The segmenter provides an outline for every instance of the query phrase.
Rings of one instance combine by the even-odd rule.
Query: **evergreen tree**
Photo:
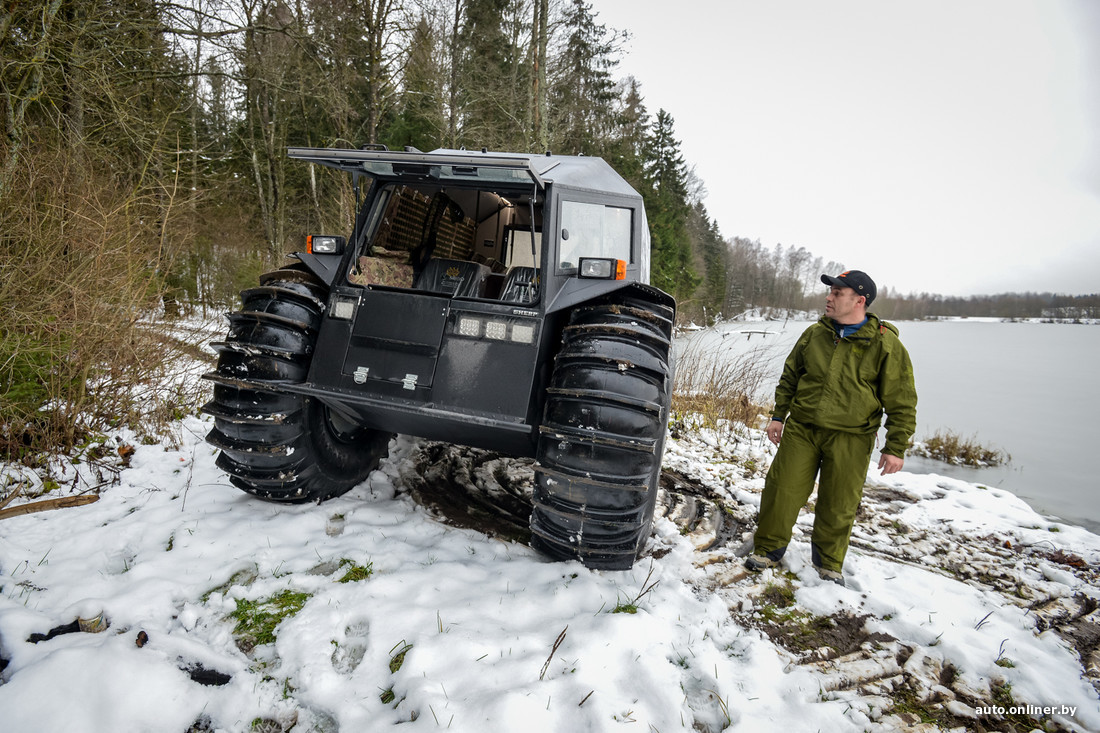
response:
[[[403,78],[403,86],[398,115],[384,135],[384,141],[391,147],[411,146],[426,151],[437,148],[444,143],[446,123],[443,80],[446,72],[440,62],[442,45],[426,17],[421,16],[411,34]]]
[[[455,59],[459,66],[455,74],[457,88],[452,95],[459,126],[458,142],[472,148],[509,149],[526,143],[528,136],[528,116],[530,80],[530,68],[528,64],[530,24],[522,10],[523,0],[465,0],[457,39],[459,51]]]
[[[614,124],[604,151],[607,161],[640,192],[648,186],[645,176],[645,158],[648,146],[649,116],[640,92],[640,87],[636,79],[629,77],[620,84],[617,107],[613,116]]]
[[[730,315],[726,311],[727,272],[726,265],[726,243],[722,237],[717,224],[710,219],[704,206],[700,201],[693,206],[689,218],[693,235],[691,239],[700,265],[697,269],[701,274],[702,281],[696,293],[696,298],[705,312],[705,318],[709,321],[720,315]]]
[[[310,5],[309,26],[294,35],[294,43],[305,51],[296,59],[271,58],[273,64],[289,63],[294,68],[290,73],[297,104],[299,121],[288,135],[297,145],[310,146],[344,145],[356,147],[373,141],[368,112],[370,101],[369,73],[364,62],[372,53],[359,16],[363,11],[354,0],[329,0],[323,3],[315,2]]]
[[[651,280],[654,285],[682,299],[691,295],[699,281],[691,265],[691,255],[686,236],[686,223],[688,211],[685,164],[673,131],[674,122],[670,114],[661,108],[650,130],[645,166],[647,187],[643,192],[651,231],[652,247],[652,265]]]
[[[600,154],[611,136],[616,92],[611,72],[618,63],[618,35],[610,32],[606,26],[597,22],[591,6],[586,0],[571,0],[562,19],[562,26],[566,35],[564,46],[558,57],[549,95],[552,112],[551,148],[564,154]]]

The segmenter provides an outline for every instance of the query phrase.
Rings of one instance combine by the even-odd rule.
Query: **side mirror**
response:
[[[307,252],[313,254],[329,254],[338,255],[343,253],[346,245],[346,238],[342,236],[314,235],[306,236]]]

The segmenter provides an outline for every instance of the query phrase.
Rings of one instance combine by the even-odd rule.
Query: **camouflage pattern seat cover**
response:
[[[375,256],[359,256],[357,265],[349,277],[350,282],[360,285],[380,285],[393,287],[412,288],[414,279],[413,268],[408,262],[408,254],[404,252],[390,252],[385,250],[375,249]]]

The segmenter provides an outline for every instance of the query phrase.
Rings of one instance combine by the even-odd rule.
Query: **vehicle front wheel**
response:
[[[215,382],[213,399],[202,408],[216,420],[206,440],[221,450],[216,464],[228,473],[232,484],[248,493],[267,500],[288,503],[319,501],[342,494],[365,479],[386,454],[391,434],[362,427],[315,398],[278,390],[279,385],[304,382],[309,368],[327,294],[324,284],[306,270],[289,266],[260,277],[260,287],[242,292],[243,309],[229,315],[230,330],[226,341],[213,344],[219,355],[216,371],[206,376]]]
[[[531,519],[532,545],[554,559],[578,559],[590,568],[618,570],[631,568],[649,535],[657,494],[673,384],[671,357],[672,310],[637,299],[621,298],[575,309],[563,334],[562,347],[555,360],[538,441],[533,513]]]

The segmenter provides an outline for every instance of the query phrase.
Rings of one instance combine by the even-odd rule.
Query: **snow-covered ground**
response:
[[[214,464],[215,450],[202,441],[211,424],[190,416],[178,424],[177,442],[147,445],[121,434],[135,449],[126,467],[92,505],[0,519],[0,728],[11,733],[59,731],[377,731],[400,723],[403,730],[510,731],[863,731],[959,729],[1100,731],[1097,588],[1100,538],[1076,527],[1050,523],[1009,493],[930,475],[871,476],[846,569],[847,588],[821,581],[809,565],[807,512],[782,569],[751,576],[741,568],[771,449],[760,433],[677,432],[666,453],[666,490],[646,553],[630,572],[591,571],[576,563],[555,563],[487,528],[460,527],[416,498],[427,445],[398,437],[379,470],[348,494],[323,504],[286,507],[256,501],[234,488]],[[80,463],[52,496],[97,483]],[[241,619],[267,611],[278,622],[271,641]],[[502,471],[522,483],[530,462],[504,460]],[[474,484],[492,495],[491,473],[474,475]]]

